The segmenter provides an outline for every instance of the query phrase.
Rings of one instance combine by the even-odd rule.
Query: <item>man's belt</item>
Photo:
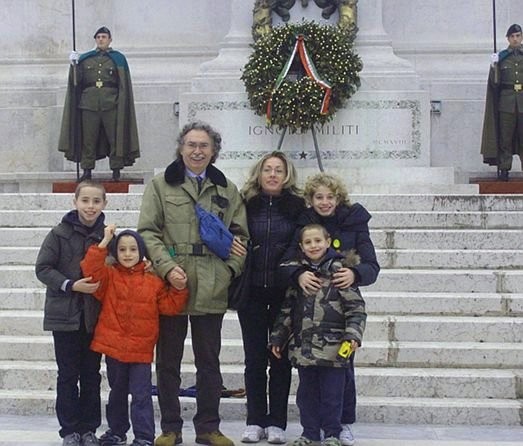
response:
[[[202,243],[195,243],[191,244],[179,244],[174,247],[173,248],[175,254],[183,255],[202,256],[208,255],[212,254],[208,249],[206,245]]]
[[[98,81],[94,82],[88,83],[83,86],[84,89],[91,87],[102,88],[118,88],[118,83],[113,82],[109,82]]]
[[[516,84],[503,84],[502,87],[503,90],[512,90],[518,92],[519,92],[523,91],[523,84],[519,83],[514,83]]]

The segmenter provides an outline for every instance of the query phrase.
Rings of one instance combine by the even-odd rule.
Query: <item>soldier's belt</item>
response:
[[[87,88],[93,87],[100,88],[118,88],[118,84],[114,82],[109,82],[98,81],[94,82],[88,83],[84,85],[84,89]]]
[[[502,89],[505,90],[513,90],[517,92],[519,92],[523,91],[523,84],[517,83],[513,84],[506,84],[502,85]]]

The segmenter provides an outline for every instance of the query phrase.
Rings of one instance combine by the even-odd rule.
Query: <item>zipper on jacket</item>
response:
[[[269,246],[269,238],[271,230],[272,205],[272,196],[269,196],[268,212],[268,216],[267,221],[268,221],[266,235],[266,239],[264,258],[265,259],[264,266],[264,288],[268,288],[268,274],[267,272],[268,268]]]

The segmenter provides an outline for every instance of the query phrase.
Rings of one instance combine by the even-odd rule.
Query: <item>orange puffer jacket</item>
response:
[[[165,282],[156,275],[144,271],[144,263],[140,262],[132,268],[126,268],[118,264],[106,265],[107,249],[92,245],[81,263],[84,277],[92,276],[92,282],[100,281],[100,287],[93,295],[103,303],[91,345],[91,349],[123,362],[149,363],[153,362],[153,351],[159,335],[159,315],[177,315],[183,310],[188,298],[188,289],[179,290],[167,286]]]

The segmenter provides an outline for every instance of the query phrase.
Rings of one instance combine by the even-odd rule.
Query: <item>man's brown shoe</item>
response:
[[[196,443],[201,444],[213,446],[234,446],[234,442],[230,439],[224,435],[218,430],[208,433],[198,434],[195,439]]]
[[[181,432],[162,432],[162,434],[155,439],[154,446],[173,446],[181,444],[183,441]]]

